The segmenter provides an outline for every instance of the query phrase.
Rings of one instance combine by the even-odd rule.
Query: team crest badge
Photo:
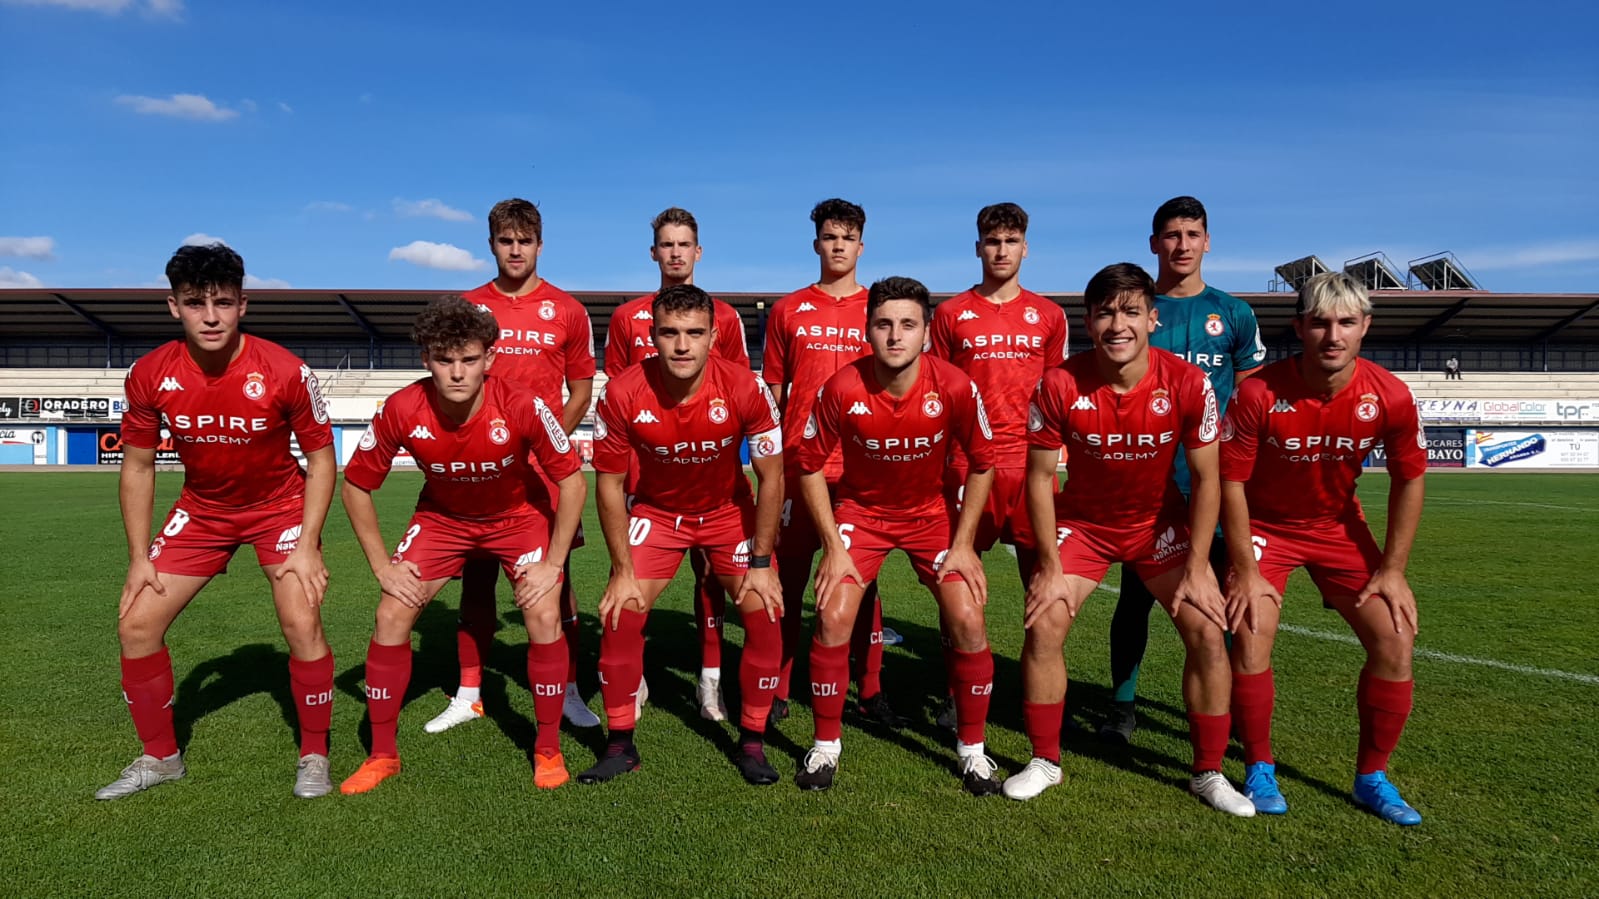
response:
[[[814,413],[808,417],[803,432],[804,439],[813,439],[818,435],[819,429],[818,423]]]
[[[1040,320],[1040,316],[1036,308],[1032,306],[1026,306],[1024,312],[1024,320],[1029,324],[1034,325],[1038,324]]]
[[[925,416],[930,418],[939,416],[943,410],[943,406],[940,400],[939,395],[936,391],[931,391],[924,395],[924,403],[922,409]]]
[[[729,414],[725,401],[720,398],[714,398],[709,401],[708,417],[712,423],[719,424],[725,423],[728,420]]]
[[[266,395],[266,388],[264,375],[259,372],[251,372],[247,377],[243,390],[244,395],[250,400],[260,400]]]
[[[1207,320],[1204,327],[1207,334],[1211,336],[1221,336],[1224,332],[1224,326],[1220,315],[1216,314],[1211,314],[1207,316]]]
[[[1171,410],[1171,404],[1168,391],[1163,388],[1158,388],[1153,391],[1150,405],[1150,409],[1153,414],[1163,416],[1169,414]]]
[[[1231,441],[1235,435],[1235,427],[1231,415],[1223,415],[1220,426],[1220,440],[1224,442]]]
[[[763,458],[778,454],[779,449],[776,443],[771,437],[762,435],[759,439],[753,455]]]
[[[608,435],[608,428],[605,423],[603,417],[596,415],[594,420],[593,431],[595,441],[604,441]]]
[[[1378,397],[1374,394],[1367,393],[1362,395],[1355,411],[1358,419],[1364,422],[1371,422],[1378,416]]]
[[[367,428],[363,433],[358,444],[359,449],[369,451],[375,448],[377,443],[373,425],[369,424]]]
[[[553,320],[556,316],[556,310],[554,302],[549,300],[544,300],[541,304],[538,314],[540,318],[546,321]]]
[[[510,433],[505,421],[503,418],[495,418],[490,423],[489,437],[492,442],[498,445],[504,445],[510,440]]]

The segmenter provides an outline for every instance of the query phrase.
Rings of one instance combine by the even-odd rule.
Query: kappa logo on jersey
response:
[[[265,376],[259,372],[252,372],[247,375],[243,390],[244,395],[250,400],[260,400],[266,394]]]
[[[848,409],[848,414],[853,415],[871,415],[870,410],[864,402],[857,401]]]
[[[1212,313],[1208,315],[1204,327],[1207,334],[1214,337],[1218,337],[1222,335],[1225,329],[1220,315]]]
[[[1268,414],[1287,413],[1291,413],[1296,411],[1294,406],[1286,399],[1278,398],[1269,410]]]
[[[410,439],[415,439],[419,440],[424,439],[430,440],[435,439],[429,428],[424,425],[416,425],[409,435]]]
[[[729,414],[725,400],[719,398],[714,398],[709,401],[707,415],[710,421],[715,424],[721,424],[727,421]]]
[[[1039,323],[1040,319],[1040,315],[1035,307],[1029,306],[1025,308],[1023,318],[1028,324],[1035,325]]]
[[[980,317],[977,313],[971,310],[964,310],[957,318],[957,322],[962,321],[976,320]]]
[[[276,547],[276,553],[289,553],[295,550],[302,532],[300,524],[281,532]]]
[[[633,420],[634,424],[651,423],[659,423],[659,419],[648,409],[639,411]]]
[[[816,417],[813,412],[808,418],[803,431],[803,437],[806,439],[812,439],[816,437],[819,431],[818,425]]]
[[[796,311],[801,312],[815,311],[816,307],[808,301],[803,301],[798,307]]]
[[[503,418],[495,418],[490,423],[489,437],[492,442],[498,445],[503,445],[509,441],[510,437],[510,432]]]
[[[1156,388],[1152,393],[1152,398],[1150,404],[1150,409],[1153,414],[1163,416],[1168,414],[1171,410],[1171,404],[1168,391],[1163,388]]]
[[[1097,411],[1097,407],[1087,395],[1079,395],[1070,408],[1079,411]]]
[[[1378,415],[1378,398],[1375,394],[1368,393],[1361,395],[1355,411],[1357,418],[1364,422],[1372,422]]]
[[[176,378],[171,376],[164,378],[158,389],[163,392],[170,391],[182,391],[183,388]]]
[[[480,312],[491,312],[489,306],[485,304],[480,303],[476,305],[476,309]]]
[[[560,453],[565,454],[571,450],[571,443],[561,421],[542,399],[535,398],[535,409],[540,419],[546,428],[547,434],[553,447]]]
[[[1220,418],[1219,407],[1213,388],[1208,378],[1201,380],[1204,397],[1204,412],[1198,432],[1198,436],[1200,440],[1207,443],[1214,442],[1217,438]]]
[[[1036,403],[1030,403],[1028,412],[1027,429],[1031,432],[1036,432],[1041,430],[1044,425],[1043,415]]]
[[[939,395],[936,391],[931,391],[924,395],[924,403],[922,409],[925,416],[931,418],[939,416],[943,411],[943,407]]]
[[[552,321],[556,316],[556,310],[554,302],[550,300],[544,300],[541,304],[538,313],[540,318],[546,321]]]
[[[377,440],[373,425],[369,423],[367,428],[362,435],[358,444],[359,449],[369,451],[375,448],[377,444]]]
[[[632,316],[636,320],[653,320],[653,315],[651,309],[641,309]]]
[[[319,380],[309,366],[302,364],[300,371],[301,382],[305,385],[312,406],[313,418],[318,424],[324,424],[328,422],[328,413],[326,401],[322,393]]]

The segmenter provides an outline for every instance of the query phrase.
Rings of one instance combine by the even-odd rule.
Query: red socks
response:
[[[398,645],[381,645],[373,641],[369,643],[365,667],[367,700],[372,731],[372,757],[398,758],[396,742],[397,721],[411,674],[412,652],[409,641]]]
[[[867,588],[862,600],[863,608],[857,612],[851,636],[850,647],[853,664],[851,674],[859,683],[859,699],[863,702],[881,693],[880,673],[882,669],[884,648],[883,643],[882,607],[874,580]],[[860,614],[866,605],[870,605],[871,615]]]
[[[820,741],[835,741],[841,739],[841,726],[849,675],[849,644],[825,647],[813,639],[811,646],[810,661],[813,712],[815,725],[815,740]]]
[[[1366,774],[1386,770],[1389,758],[1397,745],[1413,704],[1413,680],[1393,681],[1374,678],[1362,670],[1357,691],[1357,704],[1360,730],[1356,774]]]
[[[1065,702],[1043,703],[1023,701],[1024,730],[1032,746],[1032,756],[1044,759],[1058,765],[1061,757],[1061,732],[1064,716]]]
[[[694,604],[696,623],[701,643],[701,668],[719,668],[721,663],[723,624],[726,612],[727,594],[721,583],[714,574],[708,572],[696,578]]]
[[[568,654],[566,673],[566,683],[575,683],[577,679],[578,660],[581,632],[581,623],[578,616],[571,586],[570,564],[568,563],[561,586],[560,598],[564,616],[564,610],[573,609],[571,617],[562,617],[562,630]]]
[[[1232,674],[1231,712],[1239,740],[1244,749],[1246,764],[1274,763],[1271,747],[1271,729],[1275,695],[1274,674],[1271,669],[1255,674]]]
[[[300,730],[300,755],[328,755],[328,736],[331,725],[334,690],[334,658],[331,651],[319,659],[306,661],[291,657],[289,661],[290,684],[297,711]]]
[[[460,613],[457,632],[457,647],[460,670],[459,685],[463,687],[480,687],[482,682],[482,668],[491,650],[496,624],[495,613],[494,580],[490,579],[487,594],[468,589],[468,580],[463,581]]]
[[[739,674],[742,697],[740,716],[741,727],[758,734],[765,732],[774,692],[777,686],[782,644],[781,623],[768,620],[764,610],[758,605],[753,611],[741,615],[745,633],[745,644],[741,657]]]
[[[559,733],[564,699],[568,653],[565,637],[561,635],[553,642],[541,644],[529,643],[527,657],[527,671],[534,702],[535,719],[537,723],[535,751],[546,754],[560,752]]]
[[[1190,712],[1187,715],[1190,725],[1190,737],[1194,758],[1192,770],[1196,774],[1208,771],[1220,771],[1228,742],[1232,714],[1206,715]]]
[[[811,561],[810,555],[779,556],[776,566],[782,588],[784,603],[784,614],[781,622],[783,639],[778,686],[774,698],[787,701],[791,695],[790,684],[794,659],[803,640],[803,617],[805,594],[809,584]]]
[[[620,613],[619,625],[615,630],[606,625],[602,632],[600,660],[598,666],[609,729],[632,730],[636,721],[636,696],[643,675],[644,627],[648,616],[637,611],[625,610]]]
[[[164,645],[157,653],[138,658],[121,657],[122,689],[145,753],[161,759],[179,752],[174,729],[172,707],[175,696],[175,684],[170,652]]]
[[[957,720],[957,738],[963,744],[983,743],[987,716],[991,698],[994,664],[990,649],[985,647],[975,652],[967,652],[952,648],[949,652],[950,661],[949,680],[952,687]]]

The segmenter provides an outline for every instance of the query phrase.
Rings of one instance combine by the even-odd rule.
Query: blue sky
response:
[[[1018,201],[1033,215],[1023,283],[1039,291],[1077,291],[1100,265],[1127,259],[1153,267],[1146,242],[1152,210],[1171,195],[1195,194],[1210,208],[1212,246],[1207,281],[1234,291],[1264,290],[1272,265],[1313,252],[1332,265],[1377,250],[1398,261],[1452,249],[1489,290],[1599,292],[1599,61],[1590,43],[1599,15],[1585,4],[1392,3],[1292,4],[1027,3],[438,3],[226,2],[217,0],[0,0],[0,286],[156,286],[171,250],[193,234],[221,237],[243,253],[255,287],[466,289],[493,275],[483,215],[496,200],[517,195],[539,202],[547,223],[540,274],[565,289],[650,290],[658,276],[647,255],[650,217],[670,204],[696,212],[705,253],[696,281],[713,291],[790,291],[816,278],[808,210],[820,198],[846,196],[868,210],[862,280],[906,273],[941,291],[965,288],[979,275],[972,248],[975,210],[995,201]]]

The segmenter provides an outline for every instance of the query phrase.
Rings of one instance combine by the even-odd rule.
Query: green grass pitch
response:
[[[283,647],[263,580],[248,550],[198,598],[169,634],[177,675],[176,715],[190,770],[187,779],[117,803],[97,803],[91,796],[139,751],[119,693],[115,612],[125,561],[113,473],[0,473],[4,725],[0,725],[0,867],[5,895],[403,896],[536,894],[677,895],[1486,895],[1593,895],[1599,880],[1599,616],[1592,545],[1599,528],[1599,476],[1516,474],[1434,476],[1410,575],[1422,609],[1415,711],[1390,771],[1426,822],[1400,830],[1358,810],[1347,800],[1356,735],[1353,694],[1360,657],[1340,619],[1321,608],[1302,572],[1291,583],[1277,655],[1276,747],[1289,816],[1235,821],[1203,807],[1184,791],[1189,755],[1180,697],[1181,642],[1157,613],[1143,679],[1144,723],[1129,750],[1109,750],[1090,736],[1068,735],[1065,784],[1028,803],[966,797],[953,773],[951,742],[929,719],[942,684],[934,606],[897,554],[882,576],[888,621],[908,639],[886,653],[885,688],[914,726],[889,735],[847,721],[840,782],[828,794],[802,794],[790,780],[811,735],[808,709],[800,703],[769,744],[784,781],[769,789],[746,787],[728,760],[736,731],[699,719],[692,697],[698,663],[685,570],[652,616],[647,663],[652,699],[637,732],[645,769],[605,786],[534,790],[527,756],[533,737],[522,631],[501,585],[502,623],[484,685],[489,718],[434,737],[421,731],[454,684],[454,587],[421,617],[412,687],[400,723],[404,773],[365,797],[291,798],[295,750]],[[324,614],[338,669],[332,758],[336,783],[363,759],[361,669],[377,591],[337,504],[324,537],[334,581]],[[1027,761],[1019,701],[1020,585],[1010,556],[991,553],[990,632],[998,669],[987,745],[1008,775]],[[1104,591],[1092,597],[1068,644],[1077,719],[1092,728],[1107,697],[1107,630],[1114,598]],[[592,614],[607,568],[591,509],[589,547],[575,555],[575,581],[585,608],[583,691],[593,695],[599,628]],[[377,494],[387,533],[396,537],[413,503],[420,478],[398,474]],[[574,774],[594,759],[598,733],[567,731],[562,746]],[[1387,479],[1366,477],[1362,495],[1380,533]],[[176,497],[179,475],[160,475],[158,509]],[[723,681],[737,685],[732,653]],[[1236,749],[1226,772],[1242,777]]]

